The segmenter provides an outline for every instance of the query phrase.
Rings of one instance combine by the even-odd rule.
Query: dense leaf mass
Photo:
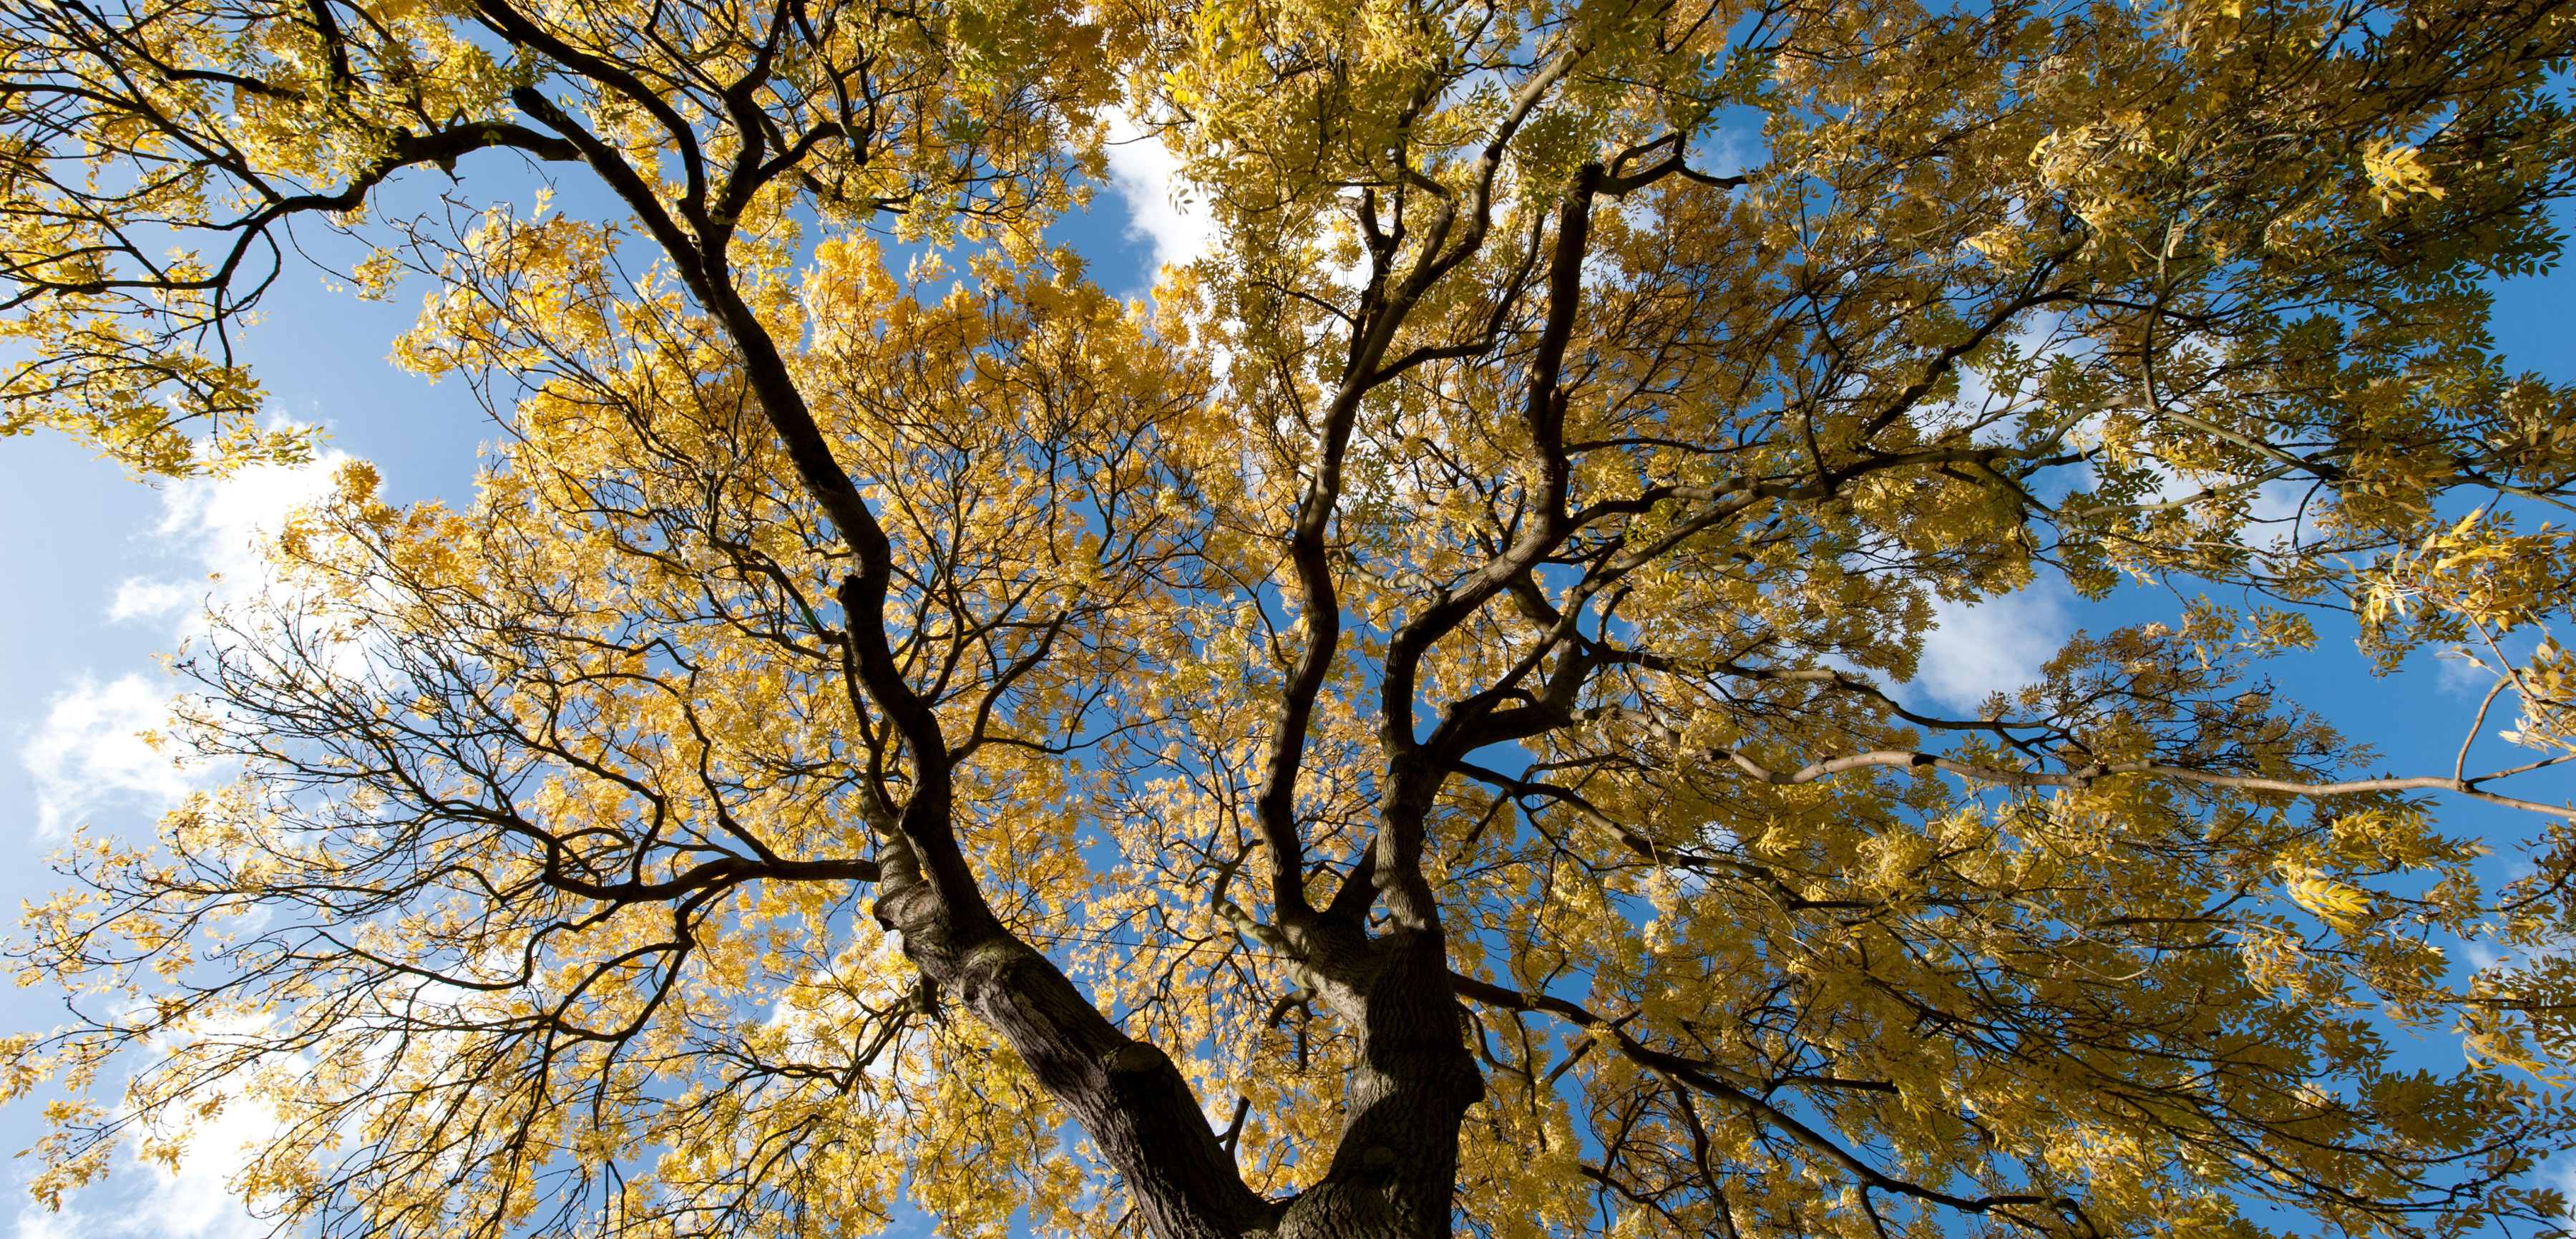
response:
[[[2576,559],[2549,514],[2576,496],[2576,390],[2504,370],[2487,336],[2488,282],[2554,264],[2576,142],[2565,94],[2576,12],[2557,0],[1740,3],[1736,0],[1197,0],[1170,10],[1044,0],[12,0],[0,14],[0,426],[70,432],[148,476],[308,458],[307,434],[267,422],[235,337],[302,251],[349,254],[358,295],[427,294],[395,360],[460,382],[505,429],[470,502],[389,506],[361,463],[269,542],[266,588],[210,617],[169,742],[239,778],[171,813],[154,841],[84,835],[10,949],[22,982],[70,993],[73,1023],[6,1042],[7,1090],[50,1099],[37,1195],[58,1204],[128,1147],[165,1160],[227,1105],[274,1120],[233,1187],[293,1234],[869,1235],[912,1203],[953,1233],[1342,1236],[2453,1235],[2562,1220],[2539,1163],[2575,1136],[2570,817],[2529,776],[2576,753],[2576,660],[2546,636],[2576,602]],[[2529,759],[2489,775],[2435,743],[2379,761],[2264,678],[2283,651],[2386,668],[2422,647],[2474,655]],[[1934,609],[2062,581],[2096,599],[2137,580],[2186,600],[2165,620],[2084,635],[1967,718],[1903,697]],[[1104,181],[1111,134],[1163,145],[1216,241],[1136,302],[1114,299],[1045,230]],[[2474,799],[2536,812],[2509,885],[2436,810]],[[439,175],[518,160],[577,192],[525,201]],[[2358,616],[2360,650],[2316,651],[2315,611]],[[2421,1069],[2402,1029],[2468,1050],[2458,1070]]]

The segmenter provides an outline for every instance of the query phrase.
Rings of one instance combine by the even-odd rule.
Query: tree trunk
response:
[[[1267,1201],[1248,1189],[1183,1076],[1163,1050],[1122,1035],[1050,961],[1003,931],[978,935],[968,942],[953,933],[939,895],[900,843],[888,848],[875,914],[880,923],[902,934],[902,951],[933,983],[1003,1035],[1040,1081],[1081,1123],[1160,1239],[1443,1239],[1450,1234],[1460,1125],[1465,1111],[1483,1095],[1483,1082],[1464,1041],[1461,1010],[1452,992],[1441,930],[1397,928],[1366,945],[1366,971],[1333,1004],[1361,1033],[1362,1062],[1351,1083],[1348,1120],[1321,1180],[1288,1201]]]
[[[1375,942],[1381,961],[1355,1019],[1362,1035],[1362,1061],[1351,1082],[1350,1114],[1324,1178],[1291,1201],[1278,1228],[1279,1239],[1439,1239],[1450,1235],[1460,1126],[1466,1110],[1483,1096],[1483,1081],[1464,1042],[1463,1015],[1450,986],[1444,935],[1437,929],[1397,928]]]

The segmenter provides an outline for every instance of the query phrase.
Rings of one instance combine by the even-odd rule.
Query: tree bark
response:
[[[881,925],[900,934],[903,953],[931,981],[1003,1036],[1050,1094],[1067,1106],[1122,1178],[1133,1200],[1160,1239],[1234,1239],[1273,1232],[1282,1210],[1247,1189],[1186,1081],[1163,1050],[1125,1036],[1088,1001],[1052,962],[1005,931],[957,935],[939,892],[922,874],[908,839],[887,834],[885,874],[873,912]]]
[[[1466,1110],[1483,1096],[1483,1082],[1465,1042],[1462,1010],[1452,992],[1444,936],[1438,928],[1398,928],[1365,943],[1332,991],[1332,1004],[1360,1033],[1362,1053],[1347,1099],[1349,1117],[1321,1179],[1288,1201],[1268,1201],[1248,1189],[1185,1079],[1163,1050],[1121,1034],[1048,959],[1008,934],[953,935],[938,893],[913,861],[909,840],[890,834],[876,917],[901,936],[902,950],[923,974],[1005,1038],[1041,1083],[1082,1124],[1160,1239],[1445,1239],[1451,1232],[1459,1130]]]
[[[1483,1081],[1466,1046],[1462,1011],[1450,987],[1444,935],[1436,924],[1428,928],[1397,927],[1373,942],[1378,965],[1352,1018],[1361,1035],[1361,1061],[1350,1084],[1349,1115],[1323,1179],[1291,1201],[1278,1228],[1279,1239],[1443,1239],[1451,1233],[1459,1133],[1464,1113],[1483,1096]]]

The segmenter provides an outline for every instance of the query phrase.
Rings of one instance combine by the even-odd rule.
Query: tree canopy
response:
[[[173,743],[238,775],[138,839],[84,834],[10,949],[22,982],[69,993],[69,1024],[6,1042],[8,1091],[51,1098],[37,1194],[58,1203],[133,1141],[162,1158],[226,1105],[275,1119],[234,1187],[296,1234],[868,1235],[913,1201],[950,1233],[1344,1236],[2453,1235],[2559,1224],[2541,1160],[2573,1138],[2575,830],[2532,777],[2576,752],[2576,659],[2546,636],[2575,602],[2576,390],[2510,372],[2491,348],[2488,285],[2559,259],[2551,212],[2576,183],[2566,86],[2576,15],[2555,0],[1738,3],[1734,0],[1192,0],[1176,7],[1028,0],[12,0],[0,19],[0,237],[7,430],[64,430],[150,477],[305,458],[310,432],[269,420],[236,343],[265,297],[355,241],[357,295],[427,295],[396,361],[462,383],[505,429],[469,501],[389,505],[362,464],[272,540],[273,583],[191,647]],[[2184,601],[2169,617],[2071,639],[2044,674],[1954,718],[1908,693],[1933,608],[2060,582],[2092,598],[2151,581]],[[2265,678],[2278,654],[2378,667],[2456,645],[2497,676],[2473,733],[2508,717],[2523,754],[2490,773],[2448,728],[2383,759]],[[1167,146],[1217,243],[1130,303],[1047,231],[1103,184],[1112,129]],[[2523,842],[2442,825],[2473,800],[2532,810]],[[2468,1061],[2421,1067],[2403,1029],[2466,1046]],[[515,161],[560,195],[480,192]],[[2315,638],[2318,613],[2349,613],[2360,647]]]

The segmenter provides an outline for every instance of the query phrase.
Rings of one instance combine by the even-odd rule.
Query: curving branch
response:
[[[1552,1014],[1593,1032],[1623,1055],[1674,1085],[1687,1087],[1730,1104],[1757,1121],[1776,1130],[1851,1177],[1862,1186],[1973,1214],[1999,1216],[2039,1236],[2052,1233],[2052,1228],[2015,1210],[2034,1206],[2061,1211],[2092,1232],[2078,1204],[2068,1198],[2029,1194],[1964,1197],[1928,1188],[1877,1169],[1808,1124],[1774,1106],[1751,1090],[1760,1083],[1715,1063],[1657,1050],[1640,1043],[1619,1026],[1625,1021],[1607,1020],[1575,1003],[1546,994],[1532,995],[1454,973],[1450,982],[1461,997],[1498,1008]]]
[[[2238,790],[2323,798],[2412,790],[2448,791],[2507,807],[2576,820],[2576,806],[2546,804],[2483,791],[2477,785],[2534,769],[2536,765],[2521,766],[2469,778],[2426,776],[2310,783],[2246,775],[2234,775],[2146,761],[2095,763],[2060,773],[1972,765],[1932,752],[1885,750],[1827,759],[1793,771],[1774,771],[1737,750],[1713,747],[1698,754],[1708,761],[1729,763],[1757,781],[1778,786],[1798,785],[1850,771],[1874,768],[1936,769],[1978,782],[2014,788],[2088,788],[2107,778],[2131,775],[2158,777]]]

